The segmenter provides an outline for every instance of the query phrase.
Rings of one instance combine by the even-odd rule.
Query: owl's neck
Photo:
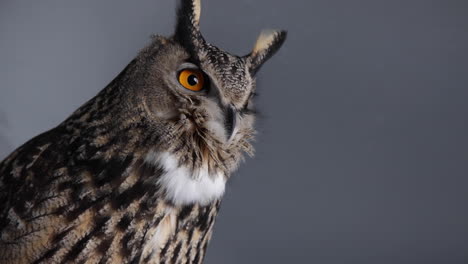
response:
[[[158,180],[159,185],[163,192],[164,197],[171,203],[184,206],[191,204],[199,204],[203,206],[221,198],[224,193],[227,178],[221,170],[209,170],[208,166],[202,166],[198,168],[191,168],[180,162],[180,158],[169,152],[155,152],[151,151],[146,155],[145,162],[150,166],[154,166],[163,170]]]

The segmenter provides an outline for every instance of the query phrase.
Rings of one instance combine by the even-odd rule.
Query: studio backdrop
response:
[[[468,263],[468,69],[468,2],[451,0],[287,0],[202,0],[201,31],[212,43],[234,54],[247,54],[252,48],[258,33],[264,28],[287,29],[289,34],[284,46],[259,72],[256,105],[258,113],[255,157],[246,160],[228,183],[205,262],[209,264],[265,263],[376,264]],[[34,136],[57,125],[109,83],[149,41],[152,34],[170,36],[174,30],[176,1],[168,0],[110,1],[52,1],[1,0],[0,5],[0,159]]]

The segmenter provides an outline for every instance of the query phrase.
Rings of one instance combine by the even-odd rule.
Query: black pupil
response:
[[[197,76],[193,74],[189,76],[187,82],[188,80],[188,84],[192,86],[193,86],[197,85],[199,81],[198,80]]]

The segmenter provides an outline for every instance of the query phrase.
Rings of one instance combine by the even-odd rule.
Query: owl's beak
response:
[[[233,135],[234,130],[236,126],[237,114],[233,107],[229,106],[225,109],[225,122],[224,122],[226,133],[226,134],[229,141]]]

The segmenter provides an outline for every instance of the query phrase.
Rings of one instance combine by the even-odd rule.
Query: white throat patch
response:
[[[146,157],[145,161],[149,163],[162,166],[163,171],[164,171],[159,180],[160,186],[164,188],[168,199],[176,205],[184,205],[197,203],[203,206],[221,197],[224,193],[226,181],[224,176],[221,172],[216,175],[210,175],[207,168],[203,168],[199,170],[199,175],[193,175],[189,169],[184,166],[178,166],[178,161],[175,156],[167,152],[150,152]]]

